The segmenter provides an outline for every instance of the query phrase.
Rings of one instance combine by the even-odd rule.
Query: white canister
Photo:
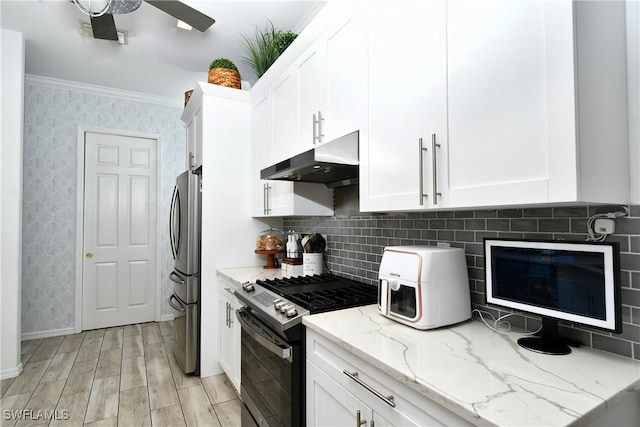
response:
[[[319,275],[323,273],[323,253],[303,253],[303,273],[305,276],[310,275]]]

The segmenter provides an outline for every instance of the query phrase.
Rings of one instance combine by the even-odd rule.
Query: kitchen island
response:
[[[520,348],[515,341],[522,333],[495,333],[480,322],[472,320],[450,327],[427,331],[420,331],[395,322],[379,314],[375,305],[305,316],[302,321],[308,328],[307,350],[308,376],[313,376],[308,367],[314,363],[328,371],[334,370],[333,381],[354,394],[365,387],[345,376],[347,370],[358,371],[360,379],[382,389],[382,395],[394,394],[394,388],[403,389],[410,406],[429,415],[429,422],[442,425],[468,423],[476,425],[520,426],[583,425],[638,426],[640,422],[638,394],[640,387],[640,362],[588,348],[574,348],[571,354],[564,356],[543,355]],[[402,411],[401,392],[396,394],[396,408],[389,408],[378,395],[370,400],[382,406],[381,418],[389,420],[390,411]],[[315,424],[314,416],[313,389],[308,388],[307,420]],[[424,423],[408,409],[407,417],[419,425]],[[375,408],[369,415],[374,420],[377,414]],[[358,417],[365,415],[358,409]],[[342,357],[346,367],[341,366]]]

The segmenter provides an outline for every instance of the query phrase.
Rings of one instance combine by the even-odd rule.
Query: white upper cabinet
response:
[[[368,90],[369,104],[368,138],[361,138],[360,151],[360,209],[364,211],[413,210],[434,206],[432,165],[434,160],[432,149],[432,135],[436,135],[440,160],[446,159],[446,41],[445,37],[446,13],[446,2],[428,1],[379,1],[367,11],[369,47],[368,51],[369,73]],[[446,180],[445,170],[441,167],[440,181]],[[440,197],[437,202],[443,203]]]
[[[295,74],[289,69],[286,73],[279,78],[271,87],[271,120],[272,132],[273,160],[280,161],[290,157],[298,153],[296,126],[296,116],[297,112],[296,97]]]
[[[254,216],[277,216],[306,215],[333,216],[333,191],[322,184],[298,182],[264,181],[259,179],[261,169],[306,151],[317,145],[358,130],[366,135],[367,119],[367,42],[362,20],[357,13],[356,6],[348,2],[330,2],[319,13],[309,26],[283,54],[286,59],[291,61],[288,66],[279,60],[271,68],[252,89],[254,150],[253,154],[254,172],[253,207]],[[296,57],[291,58],[290,52],[298,52]]]
[[[611,82],[625,82],[624,5],[613,2],[465,1],[448,1],[447,29],[448,51],[449,207],[560,202],[626,203],[628,199],[628,144],[626,117],[626,88]]]
[[[186,161],[187,169],[194,171],[202,166],[202,149],[203,135],[202,112],[202,98],[191,100],[194,104],[198,103],[188,115],[184,118],[187,125],[187,156]]]
[[[361,144],[361,211],[411,210],[429,208],[462,208],[554,203],[628,203],[628,147],[625,75],[624,3],[617,2],[449,0],[445,3],[429,2],[398,6],[406,20],[400,19],[390,4],[374,8],[374,20],[370,26],[369,139]],[[400,68],[393,83],[386,90],[382,82],[392,63]],[[413,55],[400,43],[390,39],[385,47],[385,35],[409,42]],[[388,20],[378,12],[385,6]],[[418,149],[421,137],[425,148]],[[444,19],[440,8],[446,6]]]
[[[297,80],[298,132],[299,152],[304,152],[314,146],[365,128],[367,121],[367,39],[361,11],[356,10],[353,4],[333,2],[327,5],[323,15],[330,16],[327,27],[319,38],[299,57],[294,66]]]
[[[326,53],[321,43],[316,43],[303,53],[295,65],[297,81],[297,96],[298,106],[297,124],[299,151],[303,152],[310,149],[315,145],[323,142],[322,128],[323,124],[322,116],[325,105],[324,99],[325,77],[323,71],[325,67]]]
[[[263,92],[252,92],[253,99],[252,106],[252,217],[273,217],[301,215],[333,216],[333,191],[322,184],[298,183],[286,181],[261,180],[260,175],[261,170],[283,159],[276,157],[276,153],[280,153],[284,147],[289,147],[289,152],[296,135],[291,136],[291,127],[295,131],[295,126],[290,126],[287,130],[287,124],[295,117],[295,113],[287,112],[284,106],[291,105],[291,98],[287,96],[291,91],[292,80],[289,73],[278,81],[279,85],[272,86]],[[279,113],[275,112],[273,107],[274,103],[283,107]]]

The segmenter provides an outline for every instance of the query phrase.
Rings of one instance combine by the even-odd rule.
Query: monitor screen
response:
[[[619,264],[619,251],[617,243],[570,242],[564,241],[535,241],[487,238],[484,240],[485,260],[486,298],[488,303],[539,315],[556,320],[563,320],[615,332],[621,332]]]

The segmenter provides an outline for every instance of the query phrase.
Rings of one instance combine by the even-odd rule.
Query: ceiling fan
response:
[[[69,0],[73,3],[84,13],[90,17],[94,38],[117,41],[118,36],[113,16],[115,14],[123,14],[132,12],[139,8],[143,0],[100,0],[94,1],[103,7],[97,11],[92,10],[91,5],[91,0]],[[202,32],[206,31],[216,20],[179,1],[171,0],[144,0],[146,2],[198,30]]]

